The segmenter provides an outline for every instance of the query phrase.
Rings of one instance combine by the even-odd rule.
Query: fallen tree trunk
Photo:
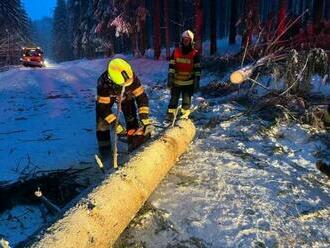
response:
[[[196,134],[194,124],[189,120],[178,122],[178,126],[169,130],[158,140],[152,143],[131,159],[123,169],[110,176],[98,187],[88,195],[86,199],[82,199],[78,204],[67,212],[64,217],[51,226],[40,239],[37,243],[33,244],[32,247],[37,248],[45,247],[49,248],[56,247],[60,248],[79,247],[111,247],[160,182],[176,162],[179,157],[184,153]]]

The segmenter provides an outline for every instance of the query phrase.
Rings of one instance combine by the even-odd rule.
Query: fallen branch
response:
[[[83,185],[77,181],[77,174],[85,171],[91,168],[89,167],[86,168],[78,169],[72,169],[72,168],[64,170],[48,171],[42,171],[34,172],[29,175],[25,175],[14,182],[8,182],[0,184],[0,212],[9,209],[13,206],[21,203],[24,204],[35,204],[36,199],[31,198],[31,192],[34,192],[36,188],[41,187],[48,190],[47,191],[50,198],[59,205],[64,205],[76,196],[80,191],[89,185]]]
[[[303,78],[303,75],[302,75],[305,70],[307,66],[308,62],[309,59],[307,57],[306,62],[300,73],[298,75],[296,80],[292,83],[290,87],[288,87],[285,91],[280,94],[280,96],[284,95],[290,91],[297,83],[299,81]]]
[[[35,196],[40,199],[41,199],[42,202],[45,203],[46,206],[52,211],[56,213],[60,213],[61,211],[61,209],[50,201],[50,200],[45,197],[40,189],[40,187],[38,187],[38,190],[34,192]]]

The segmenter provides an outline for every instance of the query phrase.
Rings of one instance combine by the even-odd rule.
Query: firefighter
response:
[[[327,109],[324,114],[323,121],[325,126],[329,131],[330,129],[330,103],[327,107]]]
[[[187,119],[190,115],[191,99],[192,95],[199,90],[199,84],[201,72],[200,61],[200,57],[197,50],[195,50],[193,46],[194,42],[194,34],[189,30],[182,33],[180,47],[176,48],[173,52],[170,59],[167,85],[171,92],[171,98],[168,107],[165,123],[169,123],[173,121],[174,118],[177,114],[178,104],[181,95],[182,95],[182,99],[181,118]]]
[[[101,154],[109,154],[110,144],[110,128],[115,128],[116,135],[127,135],[129,143],[132,137],[139,137],[143,139],[151,133],[152,129],[151,120],[149,117],[149,113],[148,98],[142,85],[137,77],[134,73],[129,63],[123,59],[119,58],[115,58],[108,63],[108,68],[99,78],[97,84],[96,116],[97,126],[97,138]],[[125,118],[126,128],[121,124],[116,125],[116,120],[118,117],[112,111],[112,105],[116,102],[118,107],[119,100],[122,93],[124,89],[123,97],[121,103],[121,108]]]

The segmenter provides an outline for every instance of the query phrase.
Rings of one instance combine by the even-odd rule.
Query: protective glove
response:
[[[168,77],[167,86],[170,90],[173,86],[174,82],[174,75],[173,74],[169,74]]]
[[[199,79],[194,79],[194,93],[198,92],[200,88],[200,83]]]
[[[117,135],[121,136],[126,135],[126,130],[119,122],[118,125],[116,127],[115,131]]]
[[[144,133],[145,136],[150,135],[152,135],[154,131],[154,126],[152,124],[152,120],[148,118],[149,119],[143,119],[142,118],[141,123],[143,127]]]

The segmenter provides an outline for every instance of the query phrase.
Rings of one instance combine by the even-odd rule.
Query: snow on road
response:
[[[18,68],[0,73],[0,106],[1,110],[0,127],[0,183],[13,182],[20,179],[22,175],[31,174],[38,171],[85,167],[95,167],[94,155],[97,151],[97,146],[95,132],[95,103],[96,83],[97,79],[107,66],[107,58],[97,60],[82,60],[63,63],[46,68],[39,69],[29,68]],[[44,222],[44,217],[37,206],[17,206],[0,214],[0,240],[3,236],[14,245],[25,239],[41,227]],[[165,101],[157,89],[162,87],[167,70],[166,61],[155,62],[147,59],[137,59],[131,62],[137,74],[141,78],[147,89],[154,92],[150,100],[152,104],[163,106],[152,108],[152,113],[163,114],[165,104],[159,104],[158,98]]]
[[[0,106],[2,115],[0,121],[0,181],[16,180],[24,169],[36,166],[43,170],[65,168],[82,164],[91,163],[96,152],[95,125],[95,103],[96,81],[99,76],[106,68],[107,60],[102,60],[68,62],[48,68],[42,69],[22,68],[9,71],[0,74]],[[142,79],[151,84],[155,84],[155,80],[164,78],[165,69],[159,70],[163,62],[155,63],[151,60],[135,60],[133,64],[139,76],[143,71]],[[151,63],[155,65],[150,68]]]

